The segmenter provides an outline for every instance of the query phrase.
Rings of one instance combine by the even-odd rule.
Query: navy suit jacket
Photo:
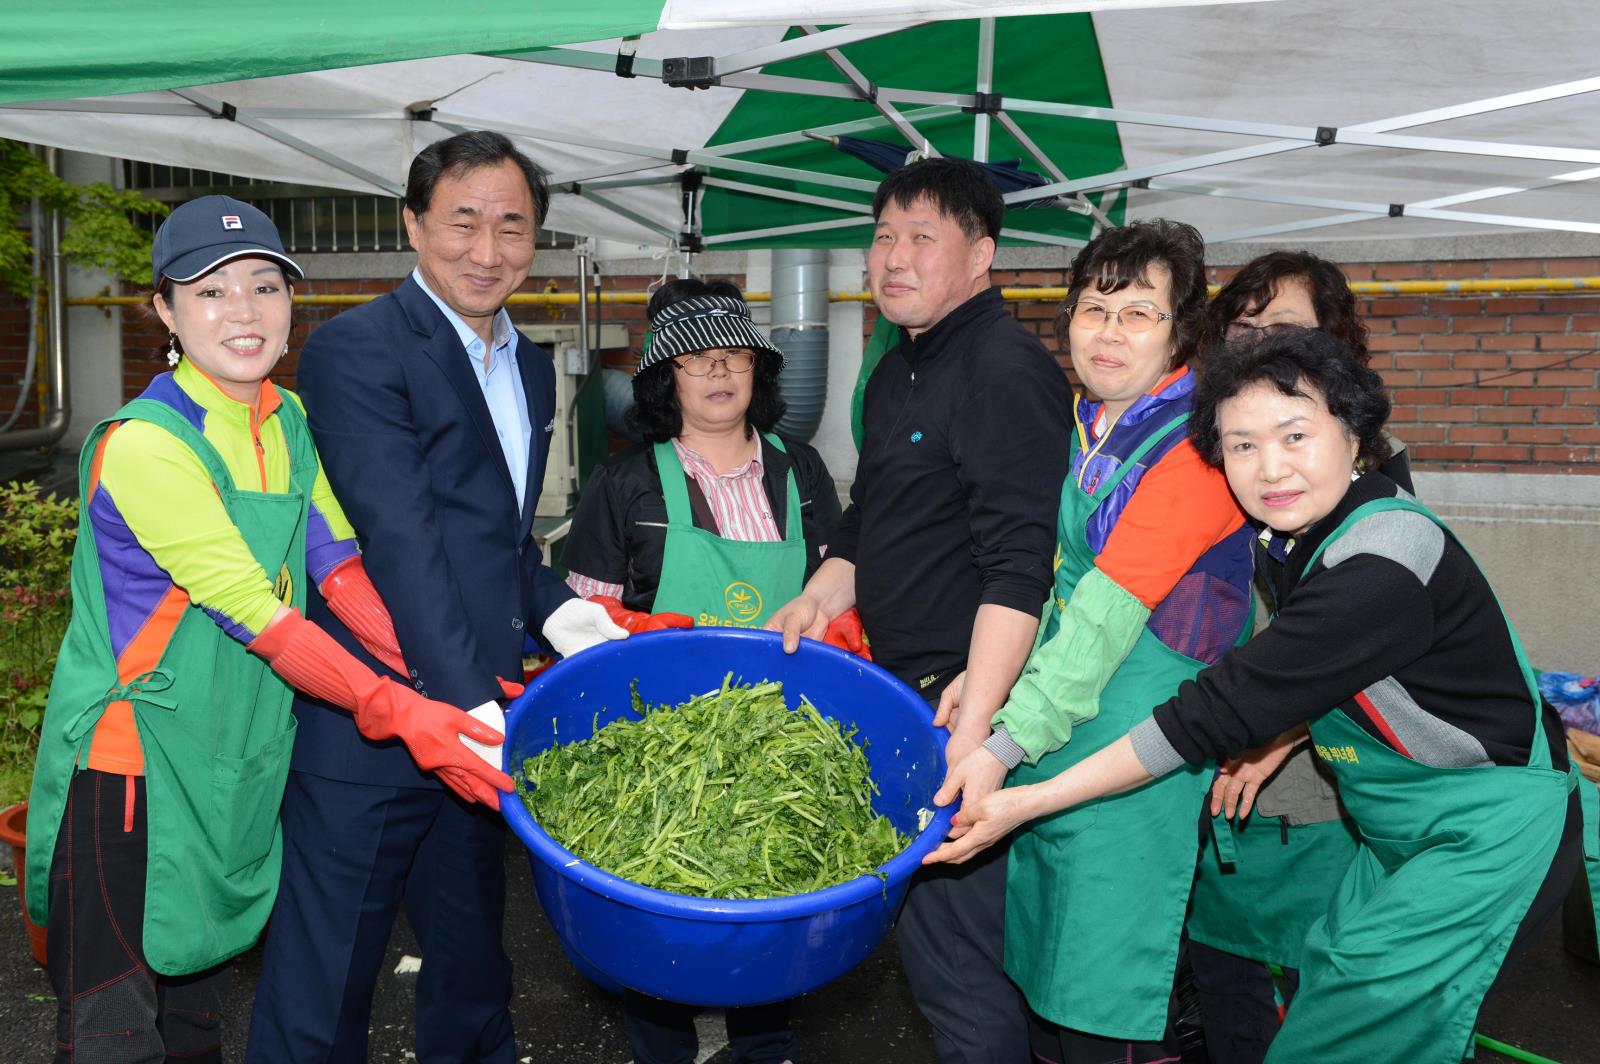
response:
[[[411,685],[431,698],[469,709],[501,695],[495,677],[519,681],[525,635],[540,630],[551,612],[574,595],[542,561],[531,532],[532,517],[544,477],[554,416],[554,366],[548,353],[518,334],[516,351],[532,429],[525,502],[521,509],[486,402],[458,332],[410,276],[392,293],[338,315],[312,333],[301,354],[297,383],[330,485],[356,531],[368,573],[390,611],[410,676],[397,678],[364,650],[315,593],[308,596],[308,616],[375,671]],[[400,741],[373,742],[360,735],[349,712],[302,697],[293,704],[299,726],[293,768],[333,779],[393,786],[437,786],[432,774],[421,773]]]

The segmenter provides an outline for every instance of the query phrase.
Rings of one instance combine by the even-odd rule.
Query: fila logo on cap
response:
[[[225,215],[221,217],[222,227],[226,230],[242,230],[244,227],[241,218],[236,215]]]

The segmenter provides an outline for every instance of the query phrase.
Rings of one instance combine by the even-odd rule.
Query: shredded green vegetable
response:
[[[735,684],[730,673],[720,689],[676,706],[647,706],[634,685],[633,705],[644,719],[613,722],[584,741],[553,747],[525,761],[517,784],[531,816],[559,843],[585,861],[630,881],[675,893],[723,899],[769,898],[812,891],[872,873],[911,842],[869,805],[876,791],[862,747],[802,697],[794,712],[786,707],[781,683]]]

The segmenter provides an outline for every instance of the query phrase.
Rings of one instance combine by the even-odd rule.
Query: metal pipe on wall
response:
[[[771,334],[774,344],[785,353],[785,366],[778,383],[788,410],[776,427],[781,434],[809,442],[821,423],[827,392],[829,330],[828,251],[819,249],[777,249],[772,252]]]
[[[46,376],[49,397],[46,413],[39,428],[0,433],[0,450],[15,450],[52,446],[64,435],[69,425],[71,412],[67,372],[64,328],[65,306],[64,263],[61,255],[62,219],[59,211],[52,210],[49,215],[49,256],[47,272],[47,309],[49,328],[49,360]],[[46,148],[44,159],[51,172],[59,173],[59,151],[54,148]]]

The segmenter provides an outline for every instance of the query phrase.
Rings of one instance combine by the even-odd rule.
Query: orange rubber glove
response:
[[[825,643],[853,653],[867,661],[872,661],[870,645],[865,635],[857,607],[852,607],[837,616],[829,623],[822,640]]]
[[[335,615],[373,656],[402,676],[410,676],[401,652],[391,615],[365,570],[361,557],[356,555],[340,563],[331,570],[319,586],[319,590]]]
[[[627,609],[619,599],[613,596],[598,596],[590,596],[588,600],[601,605],[607,612],[613,622],[632,634],[672,628],[685,629],[694,627],[694,618],[678,613],[666,612],[653,614]]]
[[[297,690],[352,711],[359,731],[372,740],[400,737],[421,769],[433,771],[464,799],[499,808],[499,792],[514,789],[510,777],[488,765],[459,740],[463,735],[489,745],[503,743],[503,735],[453,706],[431,700],[402,685],[372,672],[316,625],[296,611],[287,611],[274,620],[247,646]]]

